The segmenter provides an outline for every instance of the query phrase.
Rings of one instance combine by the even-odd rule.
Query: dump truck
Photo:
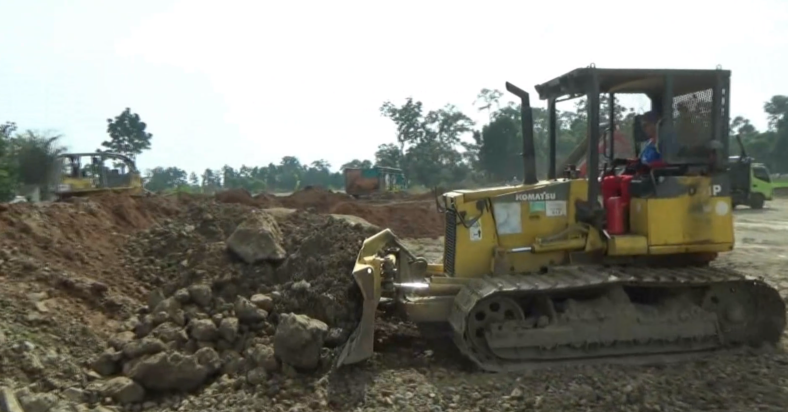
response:
[[[503,372],[571,362],[635,362],[674,359],[749,345],[756,346],[778,342],[786,326],[786,307],[778,291],[763,280],[751,278],[730,267],[717,267],[715,258],[734,249],[731,182],[727,171],[730,70],[606,69],[591,66],[574,70],[535,87],[540,98],[547,101],[550,120],[556,119],[556,101],[586,97],[588,125],[587,177],[561,175],[556,166],[556,121],[550,121],[547,181],[537,179],[530,94],[507,82],[506,90],[521,98],[524,176],[522,185],[453,191],[441,195],[445,232],[442,263],[429,262],[412,251],[388,228],[363,241],[352,274],[363,301],[360,321],[338,358],[339,366],[360,362],[372,356],[377,309],[382,305],[398,311],[425,330],[446,330],[462,353],[484,371]],[[630,93],[644,94],[651,100],[652,110],[662,113],[661,130],[663,142],[662,163],[644,164],[636,158],[615,158],[604,168],[599,166],[600,97]],[[635,145],[644,142],[642,129],[633,134]],[[609,118],[611,130],[615,130],[615,118]]]
[[[401,169],[388,167],[376,166],[369,168],[345,168],[343,171],[345,182],[345,192],[350,195],[356,197],[363,197],[370,196],[374,194],[397,192],[402,191],[407,189],[404,175]]]
[[[740,156],[729,156],[729,168],[731,183],[733,208],[740,205],[746,205],[754,209],[763,209],[765,202],[773,199],[773,185],[768,168],[763,163],[756,163],[754,158],[748,156],[740,135],[735,135],[739,148]]]

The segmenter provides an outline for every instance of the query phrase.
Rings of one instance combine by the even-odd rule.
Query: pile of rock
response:
[[[178,394],[188,392],[215,381],[228,382],[236,389],[261,385],[273,379],[291,379],[302,373],[328,370],[333,357],[358,320],[358,304],[347,300],[352,289],[351,269],[359,246],[371,230],[335,218],[296,212],[276,217],[263,211],[251,211],[245,220],[234,226],[226,242],[214,242],[213,251],[220,251],[224,256],[201,256],[199,264],[183,263],[184,256],[206,245],[204,217],[201,229],[190,221],[171,221],[140,237],[134,251],[145,254],[151,247],[163,248],[162,239],[169,239],[167,251],[157,250],[157,266],[169,269],[170,281],[150,293],[146,306],[126,323],[123,330],[109,341],[107,349],[91,363],[91,368],[103,378],[87,386],[85,396],[92,402],[143,404],[149,399],[158,398],[174,404],[179,401]]]
[[[121,373],[148,391],[191,391],[215,375],[246,376],[247,383],[254,385],[264,382],[268,374],[278,371],[281,363],[285,369],[313,370],[319,366],[324,339],[329,327],[321,321],[295,314],[278,315],[278,326],[272,322],[276,316],[273,297],[257,294],[248,299],[239,295],[233,303],[214,298],[208,285],[195,285],[187,289],[180,289],[172,296],[159,300],[160,295],[154,294],[150,313],[134,321],[133,330],[120,333],[109,342],[110,346],[92,365],[95,371],[105,376]],[[133,390],[135,396],[141,391]],[[115,399],[122,402],[129,399]]]

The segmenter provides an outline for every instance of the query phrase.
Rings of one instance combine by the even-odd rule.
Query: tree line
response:
[[[207,169],[199,176],[174,167],[158,167],[149,172],[148,190],[164,190],[176,188],[195,191],[213,191],[225,188],[244,188],[251,192],[270,191],[291,191],[309,185],[338,189],[343,187],[342,169],[349,167],[368,167],[375,165],[402,169],[411,185],[465,187],[502,182],[523,177],[522,135],[519,105],[511,102],[502,102],[503,93],[499,90],[483,89],[477,94],[476,110],[487,112],[488,120],[479,125],[454,105],[448,104],[436,110],[426,110],[422,102],[410,97],[399,105],[387,100],[380,106],[380,114],[391,121],[394,128],[393,142],[381,144],[370,161],[355,159],[342,165],[335,172],[325,159],[307,163],[294,156],[286,156],[277,164],[271,163],[266,166],[243,166],[237,169],[227,165],[219,169]],[[763,105],[769,127],[763,131],[757,130],[748,119],[738,116],[731,120],[731,155],[738,155],[738,145],[732,137],[739,132],[749,155],[766,164],[775,173],[788,173],[788,165],[782,159],[788,152],[788,96],[776,95]],[[587,135],[586,102],[580,98],[569,109],[557,113],[557,159],[564,159]],[[544,178],[547,168],[549,119],[547,109],[535,107],[533,113],[538,173]],[[609,113],[611,104],[615,105],[615,121],[620,132],[631,140],[636,110],[622,106],[617,98],[613,103],[602,97],[600,113]]]
[[[234,167],[226,165],[218,169],[207,168],[199,174],[171,166],[160,166],[146,171],[144,176],[146,189],[157,192],[174,190],[209,193],[225,189],[242,188],[254,193],[261,192],[293,191],[306,186],[320,186],[338,190],[345,185],[341,169],[351,167],[367,168],[376,165],[402,169],[411,185],[461,187],[498,183],[523,176],[522,137],[519,104],[502,101],[503,92],[493,89],[482,89],[476,97],[476,110],[487,113],[487,120],[479,125],[454,105],[450,104],[428,111],[420,101],[408,96],[400,105],[387,100],[380,106],[380,114],[393,122],[392,142],[381,144],[370,159],[354,159],[334,169],[326,160],[303,161],[296,156],[284,156],[278,164]],[[61,136],[31,131],[18,132],[15,123],[0,124],[0,199],[9,199],[24,185],[46,185],[56,155],[65,151]],[[730,120],[731,135],[740,134],[748,155],[764,163],[775,173],[788,173],[788,163],[783,161],[788,151],[788,95],[775,95],[762,106],[769,122],[766,130],[757,130],[749,119],[738,116]],[[152,136],[139,116],[127,109],[107,123],[108,138],[97,151],[105,150],[124,154],[133,159],[151,148]],[[560,162],[585,138],[587,131],[586,105],[584,99],[579,99],[567,110],[559,111],[557,117],[557,156]],[[537,106],[533,111],[538,174],[546,176],[548,146],[548,111]],[[601,101],[601,114],[609,113],[612,103],[619,131],[631,140],[636,111],[603,97]],[[738,154],[737,143],[731,140],[731,155]]]

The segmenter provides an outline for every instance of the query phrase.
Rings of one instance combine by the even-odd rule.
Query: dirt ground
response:
[[[721,411],[788,410],[788,357],[784,352],[788,344],[788,333],[784,333],[780,347],[765,353],[749,353],[727,354],[703,361],[650,368],[646,367],[599,366],[561,369],[505,378],[493,375],[481,375],[450,367],[408,375],[418,382],[412,386],[445,396],[468,397],[475,399],[480,410],[537,410],[630,411]],[[750,275],[762,277],[780,290],[783,297],[788,301],[788,199],[777,199],[762,210],[740,208],[735,211],[736,249],[718,259],[720,264],[734,267]],[[437,262],[443,257],[441,239],[408,239],[407,244],[418,254]],[[447,352],[438,348],[436,354]],[[389,372],[395,376],[402,372]]]
[[[418,254],[439,262],[442,254],[442,222],[430,197],[360,200],[316,188],[281,196],[256,196],[237,191],[217,195],[143,198],[109,197],[92,200],[40,205],[0,205],[0,384],[14,390],[28,412],[261,410],[268,411],[416,411],[781,411],[788,410],[788,334],[778,348],[722,354],[693,362],[649,367],[597,366],[558,368],[525,374],[497,375],[477,372],[457,354],[450,343],[423,339],[412,325],[394,320],[378,322],[375,357],[362,365],[334,370],[329,364],[358,312],[349,302],[350,271],[361,240],[381,227],[391,227]],[[181,361],[170,359],[143,391],[124,380],[124,374],[134,375],[142,361],[127,353],[132,342],[141,350],[140,332],[150,320],[151,305],[169,299],[179,300],[187,317],[217,325],[264,295],[268,317],[241,326],[229,342],[189,347],[198,342],[170,342],[166,353],[176,353]],[[720,258],[720,263],[766,279],[788,297],[788,199],[778,199],[761,210],[736,210],[736,250]],[[283,312],[305,313],[328,324],[329,334],[318,371],[306,373],[268,363],[263,355],[272,351],[276,326]],[[248,265],[227,254],[224,241],[242,221],[264,207],[281,229],[288,258],[279,265]],[[185,363],[192,354],[218,354],[222,373],[198,381],[185,374],[180,380],[195,383],[186,390],[161,389],[179,362]],[[207,286],[212,305],[198,307],[191,303],[200,285]],[[122,360],[106,358],[120,343],[126,344]],[[95,372],[100,365],[113,367],[106,374]]]

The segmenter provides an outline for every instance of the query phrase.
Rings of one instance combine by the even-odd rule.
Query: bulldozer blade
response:
[[[357,363],[367,359],[373,355],[374,345],[375,315],[381,299],[381,261],[377,259],[379,251],[392,241],[396,242],[396,237],[388,228],[364,240],[352,273],[353,277],[361,292],[363,298],[361,319],[345,345],[337,361],[338,366]]]

